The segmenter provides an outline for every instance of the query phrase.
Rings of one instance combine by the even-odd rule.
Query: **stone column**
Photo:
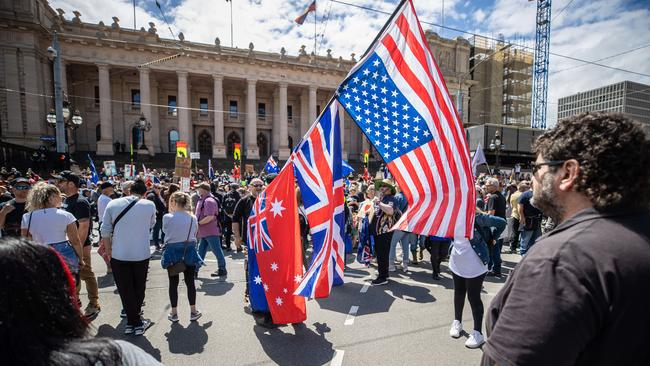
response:
[[[271,154],[277,154],[280,146],[280,113],[279,115],[280,108],[279,87],[273,92],[273,109],[272,118],[271,143]]]
[[[141,113],[149,123],[152,123],[151,93],[150,78],[150,69],[146,68],[140,68],[139,78],[140,77],[140,102]],[[149,154],[151,157],[155,154],[152,136],[152,131],[148,131],[144,134],[147,150],[143,151],[138,151],[138,154]],[[140,146],[136,147],[140,150]]]
[[[114,155],[113,142],[113,126],[111,107],[110,72],[108,64],[97,64],[98,69],[99,81],[100,117],[100,122],[101,138],[97,145],[97,155]]]
[[[41,97],[35,95],[25,94],[26,124],[26,137],[31,140],[30,143],[40,143],[39,138],[45,131],[45,124],[44,120],[46,113],[41,107]],[[38,68],[38,63],[35,52],[31,50],[24,50],[23,55],[24,77],[23,81],[24,85],[24,90],[39,93],[41,92]],[[77,141],[69,140],[69,143],[77,144]]]
[[[164,107],[151,106],[151,122],[152,126],[151,130],[152,140],[147,140],[147,144],[151,148],[155,154],[157,152],[162,153],[163,149],[161,145],[160,114],[161,110],[166,114],[168,109]],[[166,95],[165,96],[165,100],[161,103],[159,97],[158,81],[156,79],[155,74],[153,74],[150,81],[151,85],[151,96],[152,104],[167,104]],[[164,140],[166,142],[166,136]]]
[[[226,147],[224,141],[224,119],[223,90],[223,76],[219,75],[213,75],[214,91],[213,98],[214,96],[214,143],[212,148],[213,152],[213,158],[226,158]]]
[[[6,95],[7,121],[3,123],[3,137],[23,138],[23,119],[21,107],[20,93],[8,91],[4,93]],[[21,89],[20,86],[18,64],[18,59],[16,49],[3,49],[4,58],[5,87],[17,91]],[[54,101],[52,98],[51,107],[54,108]]]
[[[300,107],[301,111],[300,118],[300,136],[296,139],[296,143],[305,135],[309,127],[309,118],[308,95],[308,91],[303,89],[300,99]]]
[[[188,72],[177,71],[178,83],[178,128],[180,140],[186,142],[191,148],[192,144],[190,133],[190,112],[187,108],[189,107],[188,94]]]
[[[347,144],[346,143],[346,139],[348,138],[346,129],[345,128],[345,117],[346,113],[343,107],[339,102],[335,102],[338,103],[338,111],[340,123],[341,142],[342,148],[342,156],[344,160],[348,160],[348,153],[349,149]]]
[[[246,156],[247,160],[259,160],[259,149],[257,145],[257,122],[256,99],[256,84],[257,80],[253,79],[248,79],[247,82],[248,86],[247,91],[247,102],[245,134],[246,138]]]
[[[288,84],[282,81],[279,85],[279,116],[280,124],[278,158],[281,160],[285,160],[289,158],[291,151],[288,147],[288,127],[287,104],[287,92]]]
[[[307,129],[313,124],[318,116],[317,115],[317,87],[310,84],[309,89],[309,109]]]

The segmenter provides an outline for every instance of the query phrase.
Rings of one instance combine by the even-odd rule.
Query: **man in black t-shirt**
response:
[[[486,190],[490,195],[487,204],[487,210],[488,214],[506,219],[506,201],[500,190],[499,181],[495,178],[489,178],[485,185]],[[493,245],[489,245],[489,257],[488,268],[489,270],[488,275],[500,278],[501,276],[501,250],[503,242],[503,239],[495,238],[496,240]]]
[[[248,219],[254,203],[257,197],[264,189],[264,185],[260,178],[255,178],[251,180],[249,194],[241,198],[237,204],[234,211],[232,226],[233,228],[233,233],[235,237],[235,244],[239,253],[242,249],[242,244],[245,245]]]
[[[89,302],[85,310],[85,315],[88,319],[92,320],[97,317],[100,311],[97,280],[91,266],[91,243],[89,235],[92,228],[91,213],[91,208],[88,200],[84,197],[79,195],[80,177],[71,172],[66,170],[57,175],[52,175],[57,181],[57,186],[67,197],[62,204],[62,208],[74,215],[77,220],[77,225],[80,243],[83,243],[83,258],[85,265],[80,267],[79,275],[81,280],[86,284]],[[77,283],[77,294],[78,296],[81,288],[81,281]]]
[[[240,186],[236,183],[231,183],[229,187],[229,191],[223,196],[223,205],[220,207],[223,207],[224,214],[222,226],[222,231],[223,239],[222,243],[227,251],[232,251],[231,240],[233,234],[232,227],[233,218],[237,204],[240,201],[241,197],[237,190]]]
[[[31,187],[28,179],[22,178],[17,178],[11,182],[11,188],[14,198],[11,199],[0,205],[0,228],[2,228],[2,236],[19,237],[21,236],[21,223],[22,217],[25,211],[26,199]]]
[[[601,113],[586,113],[562,121],[539,137],[533,148],[537,158],[533,166],[533,204],[558,225],[555,229],[541,237],[516,267],[486,310],[487,341],[483,348],[483,365],[570,366],[650,365],[650,349],[644,332],[650,321],[650,296],[648,292],[650,275],[650,191],[646,188],[650,182],[650,143],[640,125],[620,115]]]

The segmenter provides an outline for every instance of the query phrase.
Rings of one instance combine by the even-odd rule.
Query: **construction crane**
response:
[[[546,125],[548,86],[549,49],[550,41],[551,17],[551,0],[537,0],[536,29],[536,36],[534,60],[533,81],[532,112],[531,127],[536,128],[545,129]]]

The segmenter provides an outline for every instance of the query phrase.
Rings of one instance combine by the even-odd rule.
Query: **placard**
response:
[[[105,174],[108,176],[116,176],[117,174],[116,164],[115,161],[111,161],[113,160],[109,161],[104,161],[103,163],[105,171]]]
[[[190,152],[190,159],[192,160],[196,160],[200,159],[200,152]]]
[[[191,175],[191,159],[187,158],[179,157],[177,155],[175,162],[175,176],[180,177],[184,177],[189,178]]]
[[[181,185],[181,190],[184,192],[189,193],[190,191],[190,178],[188,177],[181,177],[180,181]]]

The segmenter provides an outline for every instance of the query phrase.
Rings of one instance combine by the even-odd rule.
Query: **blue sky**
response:
[[[552,7],[551,53],[589,60],[598,60],[647,45],[647,47],[601,61],[606,65],[650,75],[650,2],[625,0],[555,0]],[[246,49],[251,41],[257,50],[278,52],[284,46],[289,54],[296,54],[303,44],[310,52],[313,48],[314,27],[312,14],[301,27],[292,21],[309,5],[310,0],[233,0],[234,46]],[[536,3],[528,0],[444,0],[444,25],[493,37],[503,34],[505,39],[534,46]],[[317,0],[318,54],[324,54],[329,47],[334,57],[342,56],[348,60],[352,52],[361,55],[387,19],[386,15],[344,5],[327,0]],[[230,4],[223,0],[159,0],[174,33],[183,32],[186,40],[213,44],[215,37],[220,37],[222,45],[230,45]],[[556,117],[557,98],[622,80],[630,80],[650,84],[650,77],[585,64],[558,56],[551,56],[549,86],[549,118],[552,122]],[[52,8],[62,8],[70,18],[73,10],[80,10],[83,21],[95,23],[101,20],[110,25],[112,16],[119,16],[122,27],[133,27],[133,6],[131,0],[50,0]],[[172,38],[153,0],[136,0],[136,19],[138,28],[153,20],[156,24],[160,36]],[[421,21],[442,24],[443,0],[413,0]],[[341,0],[350,3],[391,13],[398,0]],[[449,38],[468,35],[423,24],[424,29],[430,29]]]

